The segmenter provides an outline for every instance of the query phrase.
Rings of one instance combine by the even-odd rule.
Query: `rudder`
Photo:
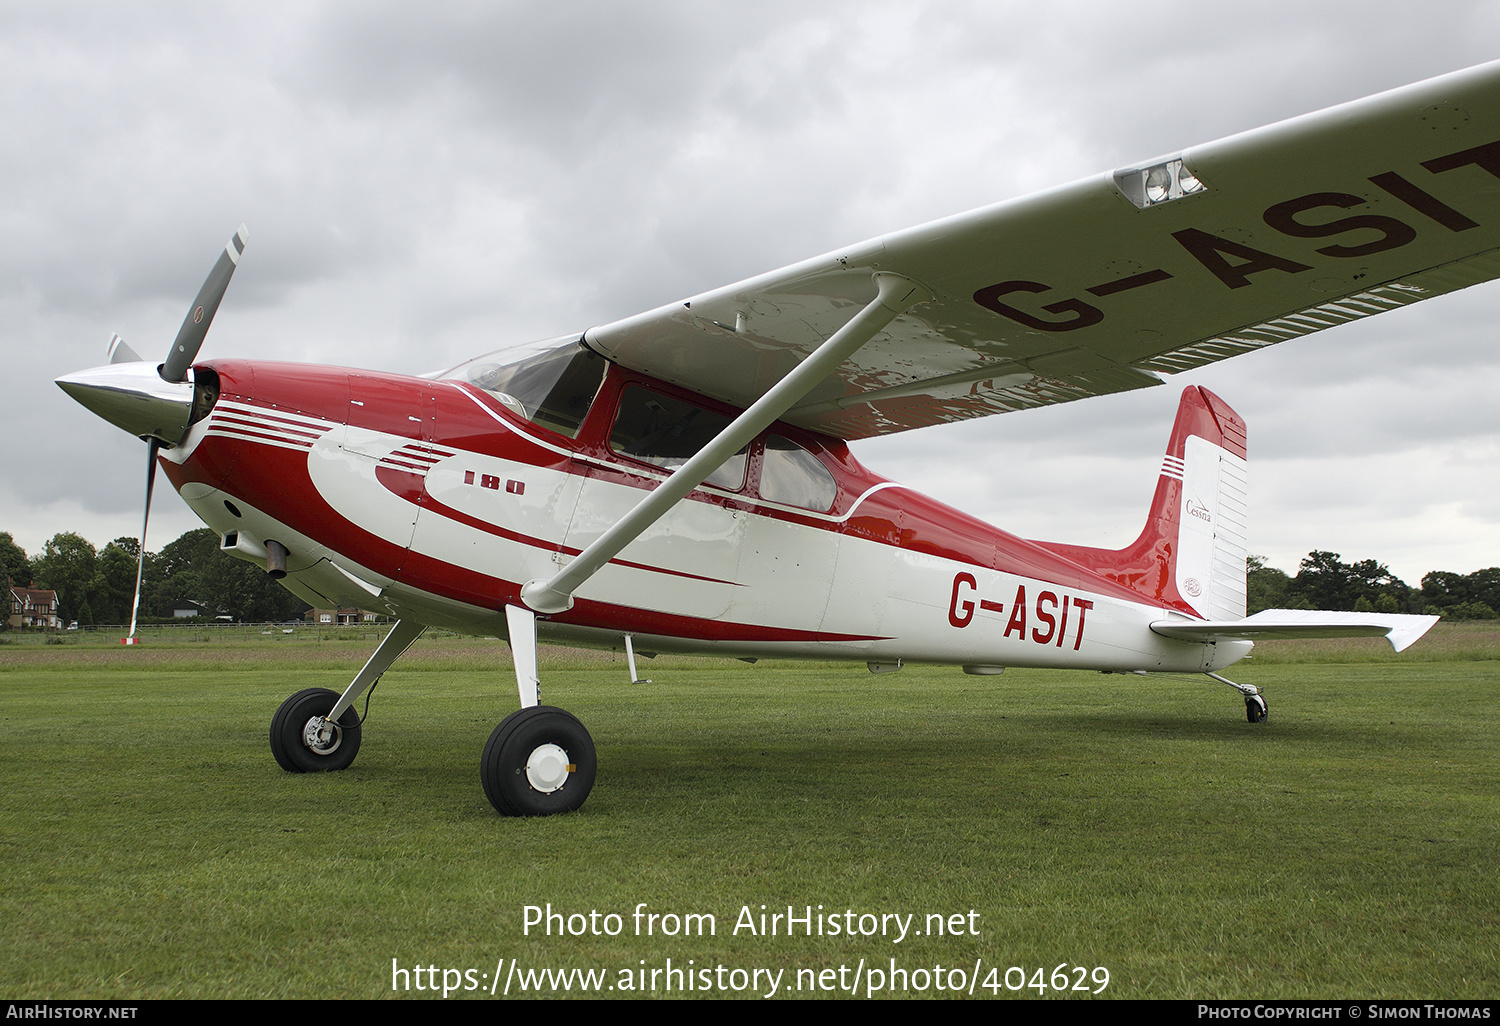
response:
[[[1247,440],[1245,421],[1221,399],[1201,386],[1189,386],[1183,392],[1145,526],[1136,541],[1119,551],[1051,544],[1045,547],[1141,594],[1146,600],[1209,620],[1243,619],[1246,610]]]
[[[1177,503],[1177,550],[1173,576],[1178,595],[1199,615],[1211,620],[1241,619],[1246,613],[1247,497],[1246,428],[1243,419],[1221,399],[1202,387],[1190,386],[1184,393],[1156,494],[1162,498],[1163,486],[1173,478],[1174,464],[1181,461]],[[1163,520],[1154,501],[1151,519]]]

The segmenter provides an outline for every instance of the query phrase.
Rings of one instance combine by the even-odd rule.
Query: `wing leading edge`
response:
[[[744,408],[750,405],[875,296],[874,272],[895,272],[925,286],[934,298],[900,316],[783,418],[800,426],[849,440],[1154,385],[1170,374],[1500,277],[1500,61],[1297,118],[1055,189],[888,235],[588,331],[588,345],[624,365]]]

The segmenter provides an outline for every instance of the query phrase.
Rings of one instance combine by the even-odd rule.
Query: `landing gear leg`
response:
[[[308,689],[293,695],[283,703],[273,718],[270,730],[270,743],[274,757],[282,768],[290,772],[313,772],[343,770],[351,764],[359,748],[361,737],[360,719],[351,706],[358,697],[374,684],[391,664],[423,631],[424,625],[406,619],[398,621],[342,695],[327,689]]]
[[[520,701],[523,709],[538,706],[540,688],[538,675],[535,613],[523,607],[506,606],[505,611]]]
[[[560,708],[539,705],[535,613],[523,607],[509,606],[505,609],[522,708],[502,721],[492,734],[482,754],[480,770],[484,792],[497,811],[506,816],[539,816],[574,811],[582,806],[593,785],[597,768],[595,749],[590,735],[578,719]]]
[[[1206,676],[1220,683],[1233,688],[1241,693],[1245,700],[1247,720],[1251,723],[1261,723],[1266,722],[1268,715],[1268,705],[1260,689],[1254,686],[1238,684],[1214,672],[1206,672]]]
[[[641,679],[638,675],[633,644],[633,636],[627,632],[624,636],[624,642],[631,683],[653,683],[648,679]]]
[[[426,626],[403,618],[396,623],[361,670],[340,697],[333,711],[333,715],[341,715],[368,689],[374,685],[389,667],[422,633]]]

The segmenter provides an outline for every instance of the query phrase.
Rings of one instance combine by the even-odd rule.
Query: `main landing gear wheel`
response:
[[[1261,723],[1266,722],[1268,715],[1268,706],[1263,697],[1259,695],[1246,696],[1246,711],[1248,723]]]
[[[361,728],[358,715],[353,708],[347,709],[336,724],[325,719],[340,697],[339,693],[326,689],[316,688],[301,691],[288,698],[277,710],[270,727],[270,746],[277,762],[286,771],[301,773],[343,770],[352,764],[360,746]]]
[[[498,725],[486,745],[480,762],[481,779],[485,794],[499,813],[510,816],[539,816],[574,811],[581,807],[591,790],[597,770],[595,749],[590,735],[578,719],[562,709],[548,706],[536,706],[516,711]]]

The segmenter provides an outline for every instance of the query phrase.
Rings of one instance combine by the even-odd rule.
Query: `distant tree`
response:
[[[1498,618],[1495,609],[1482,602],[1471,601],[1458,604],[1447,609],[1446,614],[1450,619],[1461,620],[1488,620]]]
[[[1500,611],[1500,567],[1492,567],[1476,571],[1469,575],[1472,599]]]
[[[1303,600],[1307,607],[1321,609],[1375,611],[1381,602],[1398,610],[1410,608],[1412,589],[1392,574],[1384,564],[1372,559],[1362,560],[1352,564],[1343,563],[1338,553],[1314,549],[1301,562],[1298,574],[1289,585],[1290,607],[1298,607],[1297,599]]]
[[[228,555],[219,548],[219,537],[212,529],[204,528],[186,533],[163,548],[153,561],[156,580],[154,607],[159,615],[170,616],[173,608],[188,600],[202,603],[215,613],[250,621],[279,620],[299,616],[309,606],[269,577],[261,567]]]
[[[74,532],[58,533],[46,543],[44,553],[33,562],[38,585],[57,592],[60,618],[65,622],[82,619],[79,614],[88,600],[90,590],[97,572],[98,557],[93,545]]]
[[[1456,619],[1493,619],[1495,609],[1500,608],[1500,568],[1487,568],[1467,575],[1444,571],[1433,571],[1422,577],[1421,598],[1425,611]]]
[[[16,586],[27,587],[33,582],[33,569],[31,561],[23,549],[17,545],[9,532],[0,532],[0,583],[7,578]]]
[[[1446,615],[1447,610],[1469,599],[1467,579],[1462,575],[1446,571],[1431,571],[1421,579],[1421,595],[1425,611],[1442,615]]]
[[[1350,571],[1350,582],[1355,594],[1356,605],[1361,600],[1371,604],[1372,610],[1383,596],[1390,596],[1400,610],[1408,607],[1412,590],[1406,583],[1393,575],[1385,565],[1372,559],[1366,559],[1352,564]]]
[[[1468,576],[1471,597],[1474,601],[1482,603],[1496,610],[1500,610],[1500,567],[1492,567],[1476,571]]]
[[[217,605],[242,621],[277,621],[300,616],[309,606],[271,578],[260,565],[232,557],[218,550],[211,564],[209,576]]]
[[[163,547],[155,557],[156,568],[163,581],[173,578],[184,572],[203,567],[219,550],[219,536],[210,528],[200,528],[185,533]]]
[[[1299,570],[1290,587],[1292,593],[1305,599],[1314,608],[1330,610],[1347,610],[1352,608],[1354,596],[1351,580],[1351,567],[1340,560],[1338,553],[1315,549],[1300,561]]]
[[[138,543],[135,539],[119,538],[106,545],[99,555],[97,573],[91,587],[91,607],[96,622],[108,624],[127,624],[130,618],[137,566]]]
[[[1284,571],[1267,565],[1265,556],[1251,555],[1247,557],[1247,612],[1251,614],[1272,608],[1284,608],[1287,602],[1288,590],[1291,580]]]

